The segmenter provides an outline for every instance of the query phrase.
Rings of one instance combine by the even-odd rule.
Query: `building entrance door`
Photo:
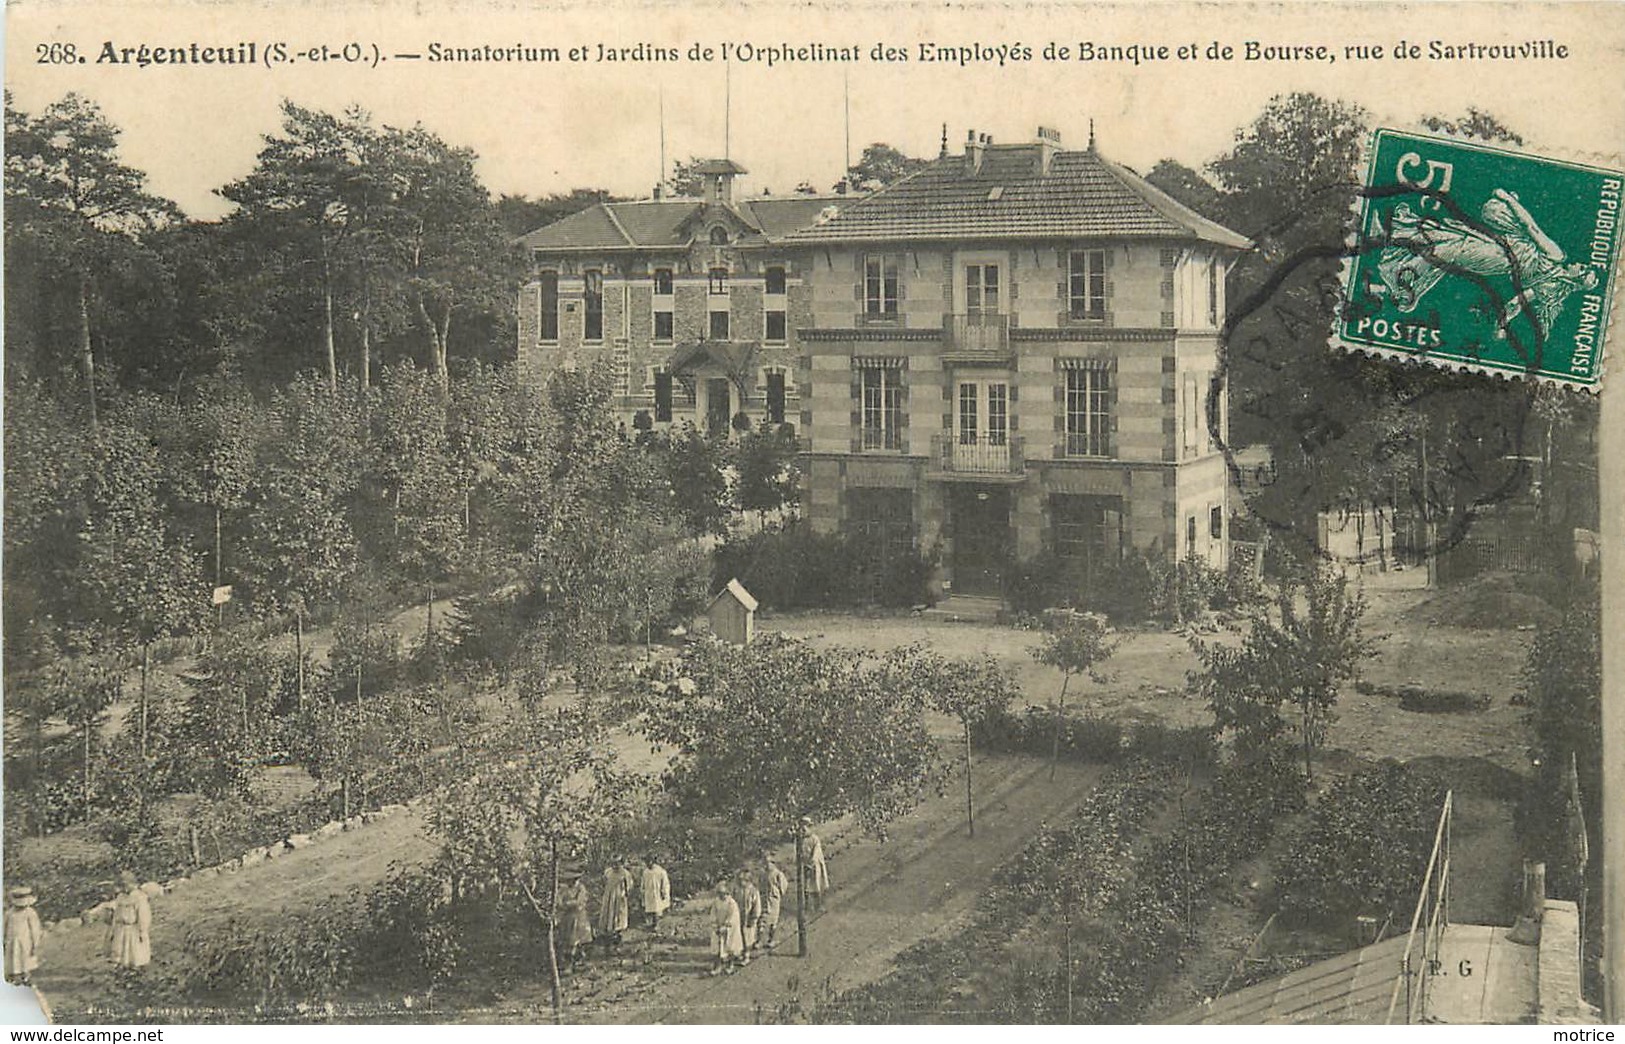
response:
[[[706,383],[707,406],[706,411],[706,432],[713,436],[727,436],[732,414],[731,408],[730,383],[727,378],[707,378]]]
[[[1010,494],[1008,488],[953,485],[950,489],[950,520],[952,524],[952,541],[953,589],[955,593],[982,595],[1001,595],[1004,567],[1011,557]]]

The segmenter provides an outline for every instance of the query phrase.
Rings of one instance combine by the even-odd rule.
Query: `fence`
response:
[[[1449,917],[1450,832],[1453,804],[1453,790],[1445,796],[1434,843],[1412,920],[1406,946],[1395,982],[1385,1022],[1392,1025],[1402,996],[1404,1003],[1404,1024],[1414,1024],[1426,1021],[1428,984],[1439,963],[1438,954]],[[1425,910],[1429,911],[1426,923],[1422,920]]]

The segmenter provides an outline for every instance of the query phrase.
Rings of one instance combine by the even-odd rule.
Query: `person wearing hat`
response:
[[[762,947],[771,952],[776,946],[776,935],[781,913],[782,902],[789,885],[787,877],[777,865],[771,852],[763,852],[763,869],[759,891],[762,901],[762,916],[759,927]]]
[[[808,817],[803,817],[801,822],[804,840],[805,860],[803,870],[811,907],[814,912],[822,912],[825,894],[830,886],[825,856],[821,839],[811,828],[812,820]]]
[[[742,956],[741,964],[748,964],[758,942],[758,930],[763,911],[762,896],[753,876],[748,869],[742,867],[737,871],[733,894],[740,912]]]
[[[645,857],[645,866],[641,875],[641,889],[642,905],[648,930],[652,933],[658,933],[660,918],[670,909],[670,883],[668,873],[658,862],[654,854],[650,853]]]
[[[579,872],[561,874],[555,918],[555,950],[572,969],[583,955],[585,947],[592,942],[593,936],[589,908],[590,897]]]
[[[151,908],[147,895],[140,890],[137,879],[133,872],[126,870],[119,875],[123,890],[113,900],[109,950],[113,961],[121,967],[142,968],[151,962]]]
[[[725,970],[731,975],[742,956],[742,943],[739,905],[731,893],[728,880],[724,879],[717,884],[711,910],[713,952],[717,961],[708,974],[715,977]]]
[[[624,865],[625,859],[617,857],[609,861],[604,870],[604,888],[600,903],[597,927],[606,950],[619,947],[629,922],[629,902],[633,876]]]
[[[5,975],[8,980],[25,984],[29,983],[31,972],[39,967],[39,952],[45,934],[35,907],[36,899],[31,888],[23,886],[12,889],[4,914]]]

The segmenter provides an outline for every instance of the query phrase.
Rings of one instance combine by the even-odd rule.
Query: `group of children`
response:
[[[107,930],[105,940],[107,954],[118,967],[138,969],[151,962],[151,908],[148,896],[141,890],[134,872],[124,871],[120,876],[120,888],[115,891],[106,907]],[[29,886],[11,888],[4,914],[5,976],[10,981],[27,984],[40,965],[40,953],[46,935],[36,909],[37,898]]]
[[[652,853],[644,857],[641,871],[635,876],[630,861],[617,855],[604,868],[602,888],[595,912],[583,874],[569,871],[561,875],[555,917],[555,948],[562,965],[569,970],[582,961],[595,940],[608,952],[618,951],[630,922],[634,895],[640,900],[646,930],[658,936],[661,919],[671,907],[670,877]],[[757,867],[741,867],[733,876],[718,882],[709,910],[713,964],[708,974],[732,973],[760,952],[776,949],[783,901],[791,883],[770,852],[764,852]],[[822,841],[803,821],[804,874],[810,910],[821,911],[829,880]]]

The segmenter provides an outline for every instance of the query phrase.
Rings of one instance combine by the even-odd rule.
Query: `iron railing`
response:
[[[946,317],[945,327],[949,331],[950,343],[948,348],[949,352],[995,354],[1009,351],[1010,316],[1001,314],[954,314]]]
[[[975,435],[948,433],[933,435],[933,458],[942,472],[953,473],[991,475],[1020,475],[1024,468],[1024,444],[1022,436],[1014,434],[993,434],[983,433]]]
[[[1429,981],[1438,971],[1440,946],[1449,919],[1450,829],[1453,805],[1453,790],[1445,795],[1433,847],[1415,908],[1406,945],[1394,986],[1385,1022],[1393,1024],[1402,996],[1404,1001],[1404,1024],[1414,1024],[1426,1020]],[[1429,911],[1425,925],[1423,919],[1424,910]]]

